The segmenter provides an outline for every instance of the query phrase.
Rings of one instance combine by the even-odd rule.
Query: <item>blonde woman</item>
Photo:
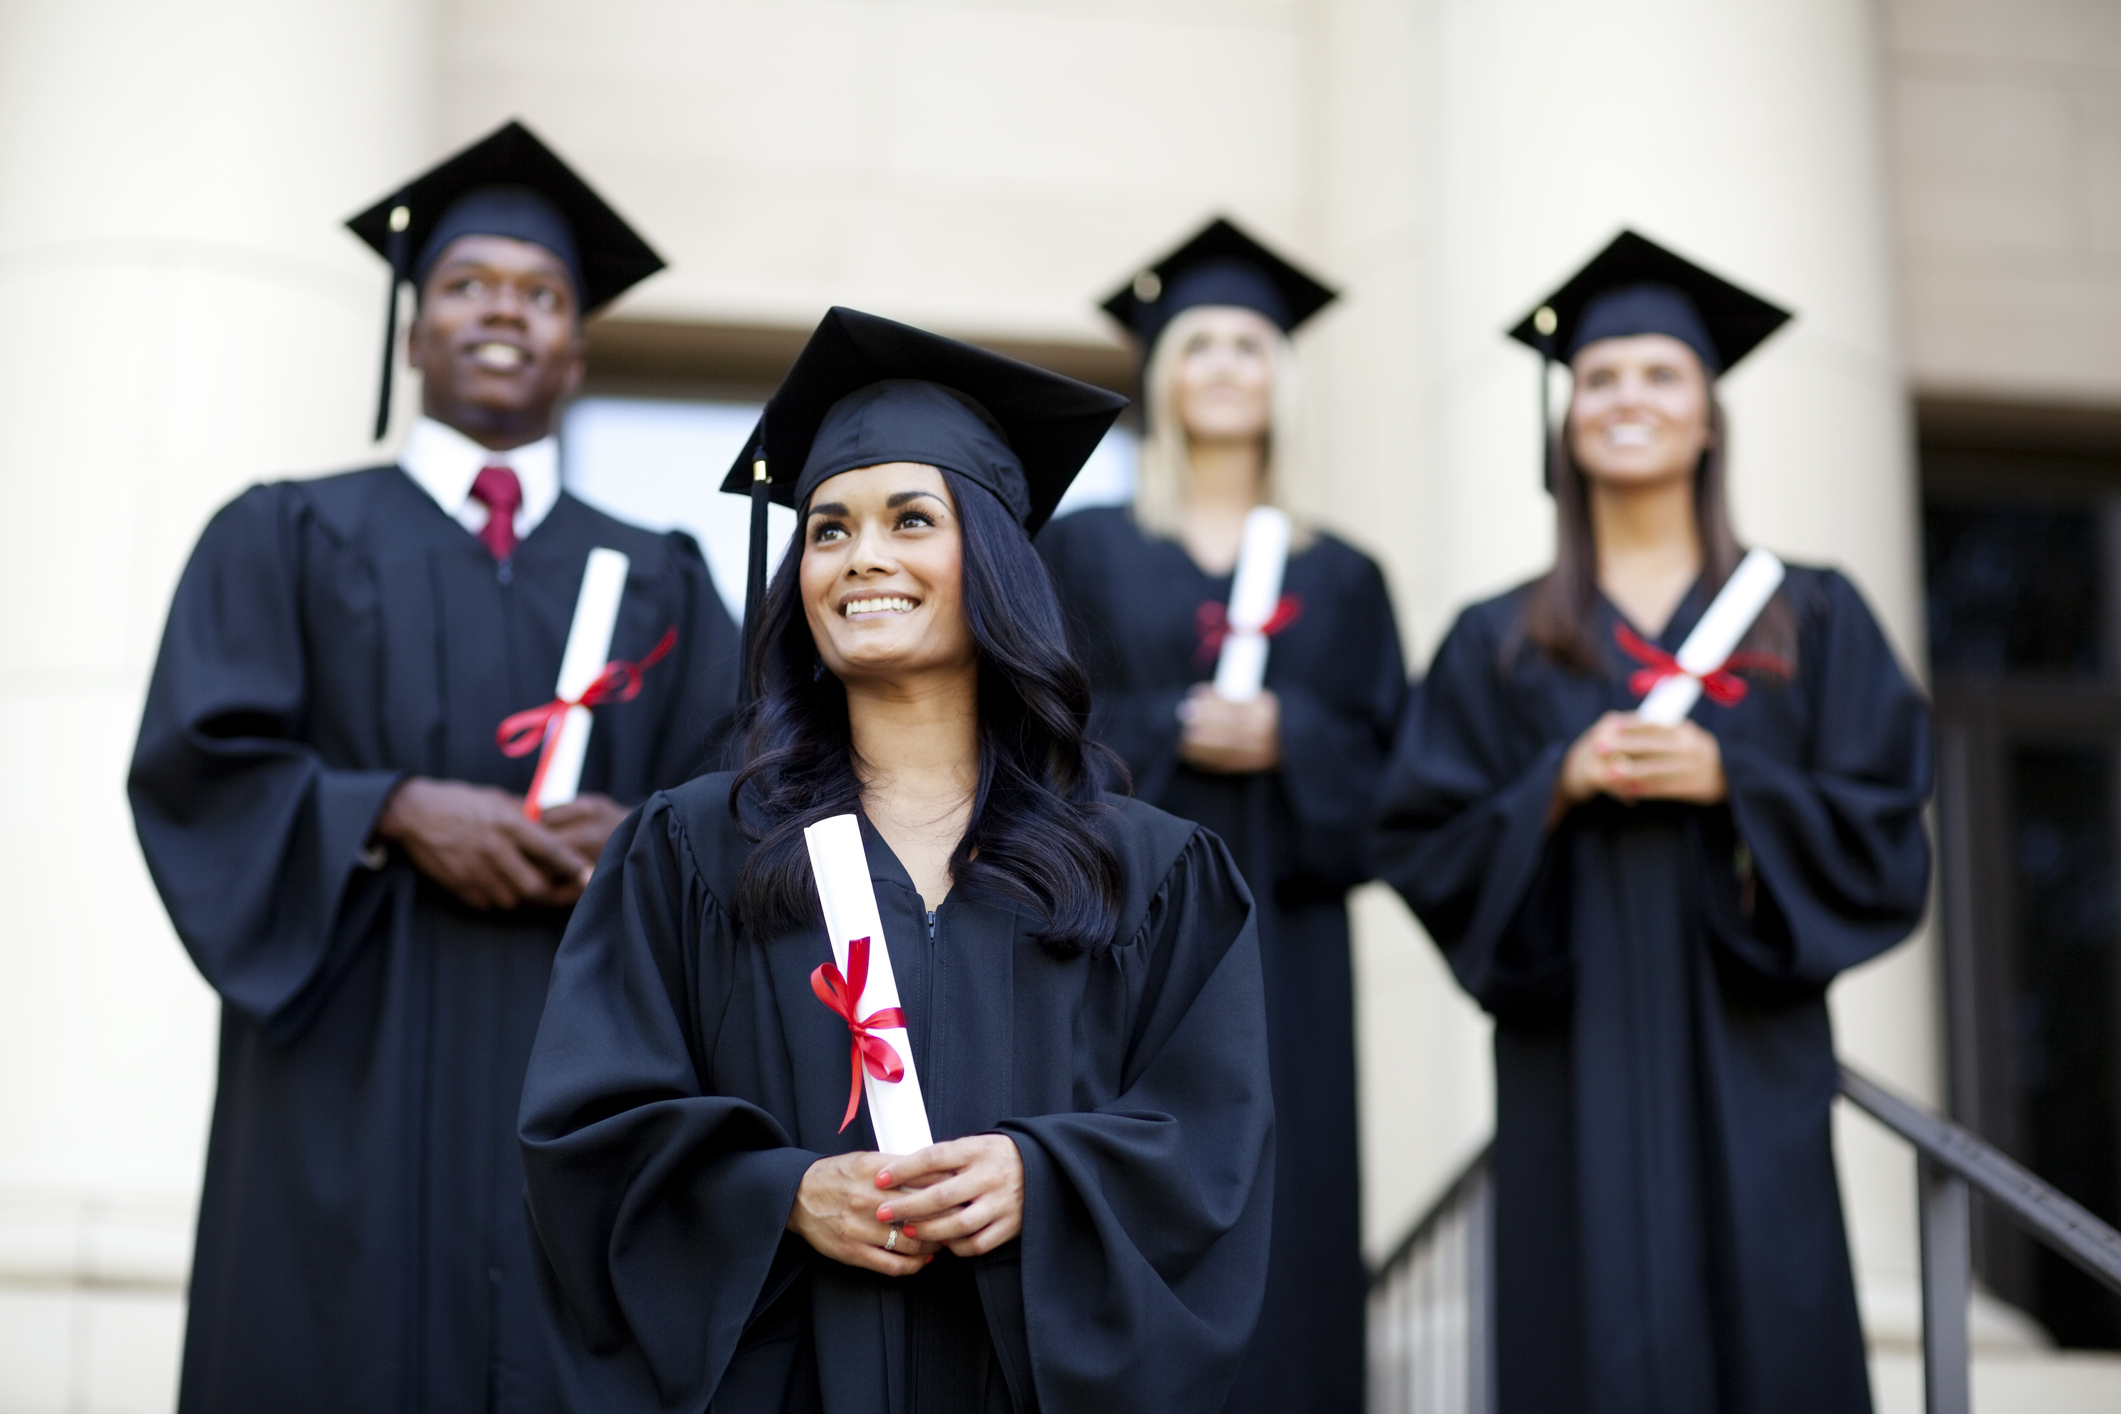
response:
[[[1137,797],[1208,827],[1228,843],[1255,896],[1267,997],[1270,1059],[1277,1115],[1275,1220],[1265,1307],[1231,1409],[1353,1411],[1362,1406],[1364,1273],[1359,1247],[1352,997],[1345,893],[1366,877],[1365,829],[1406,686],[1397,630],[1380,571],[1364,554],[1297,521],[1270,640],[1264,690],[1248,701],[1225,701],[1211,687],[1246,516],[1259,504],[1287,505],[1298,438],[1298,391],[1288,335],[1334,294],[1224,221],[1216,221],[1105,304],[1142,342],[1147,427],[1133,506],[1086,510],[1054,522],[1040,539],[1093,692],[1092,734],[1126,761]]]

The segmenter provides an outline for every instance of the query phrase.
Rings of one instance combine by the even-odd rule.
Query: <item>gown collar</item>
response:
[[[1706,610],[1706,604],[1703,600],[1703,575],[1697,574],[1659,632],[1653,635],[1636,623],[1608,597],[1602,588],[1597,590],[1598,603],[1611,621],[1602,632],[1610,648],[1611,623],[1625,624],[1642,638],[1670,651],[1675,651]]]
[[[470,496],[472,485],[482,467],[502,464],[515,472],[524,496],[514,516],[517,541],[526,540],[556,505],[561,491],[557,437],[549,436],[523,446],[497,452],[482,446],[460,432],[424,415],[415,422],[398,462],[408,475],[444,511],[475,535],[483,529],[491,513],[486,505]]]
[[[927,905],[903,863],[864,812],[858,808],[856,812],[860,827],[873,881],[902,887],[925,913]],[[955,884],[936,911],[957,895],[959,886]]]

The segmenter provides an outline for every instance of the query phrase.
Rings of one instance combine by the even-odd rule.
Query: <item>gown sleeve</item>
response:
[[[1825,572],[1816,579],[1819,611],[1800,644],[1799,690],[1811,692],[1809,738],[1802,761],[1789,761],[1740,741],[1721,742],[1731,821],[1749,859],[1736,872],[1712,835],[1706,862],[1710,929],[1732,956],[1768,980],[1817,986],[1901,941],[1918,923],[1927,899],[1930,853],[1923,815],[1932,773],[1927,703],[1907,678],[1855,588],[1841,575]],[[1746,868],[1757,873],[1757,887],[1743,887]]]
[[[555,962],[545,1010],[527,1072],[519,1116],[527,1199],[548,1314],[563,1335],[559,1372],[571,1409],[704,1408],[753,1318],[798,1274],[801,1258],[784,1226],[804,1174],[819,1155],[798,1149],[776,1119],[753,1103],[702,1091],[715,1038],[698,1034],[698,1019],[717,1018],[728,1001],[738,939],[730,919],[705,885],[682,827],[666,800],[658,795],[614,833]],[[673,1002],[692,995],[696,979],[709,989],[696,1009]]]
[[[1138,687],[1125,684],[1118,668],[1119,645],[1110,639],[1118,626],[1107,623],[1092,593],[1110,578],[1105,565],[1111,533],[1095,512],[1085,512],[1052,521],[1034,542],[1050,573],[1065,616],[1071,650],[1093,680],[1093,704],[1088,736],[1121,757],[1131,777],[1129,793],[1143,800],[1156,800],[1178,765],[1181,729],[1177,708],[1188,692],[1185,685]]]
[[[1016,1141],[1026,1169],[1021,1271],[1024,1322],[1039,1404],[1045,1410],[1155,1411],[1220,1408],[1258,1318],[1267,1265],[1273,1143],[1262,981],[1250,898],[1221,842],[1198,828],[1160,884],[1138,933],[1122,950],[1148,970],[1118,1094],[1094,1109],[1007,1120],[998,1127]]]
[[[656,789],[670,789],[722,765],[736,711],[739,634],[714,586],[708,566],[696,541],[680,531],[668,535],[681,600],[675,607],[683,682],[671,712],[656,735],[656,753],[650,783]]]
[[[1549,835],[1545,818],[1569,742],[1560,740],[1528,749],[1510,711],[1512,691],[1500,662],[1500,643],[1487,618],[1469,611],[1448,634],[1405,722],[1386,775],[1373,842],[1377,875],[1400,892],[1445,954],[1462,987],[1491,1012],[1564,1001],[1574,980],[1561,913],[1566,903],[1566,872],[1558,845],[1567,825]]]
[[[1356,558],[1357,568],[1331,607],[1336,671],[1331,679],[1314,683],[1287,681],[1274,684],[1281,712],[1279,784],[1292,818],[1297,870],[1325,889],[1340,892],[1367,880],[1367,847],[1377,791],[1399,719],[1407,682],[1397,628],[1382,573],[1366,558]]]
[[[353,956],[363,932],[348,905],[364,874],[360,856],[399,772],[332,768],[306,740],[310,644],[300,617],[302,529],[291,487],[255,487],[218,513],[205,531],[178,585],[150,686],[127,788],[143,853],[177,931],[207,982],[274,1041],[290,1040],[308,1024]]]

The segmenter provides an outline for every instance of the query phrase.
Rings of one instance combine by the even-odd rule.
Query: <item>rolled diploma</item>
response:
[[[1719,669],[1732,654],[1785,578],[1785,566],[1773,553],[1757,547],[1746,555],[1675,655],[1684,673],[1660,680],[1635,711],[1640,720],[1672,727],[1685,719],[1700,696],[1702,677]]]
[[[857,816],[843,813],[806,828],[805,838],[835,961],[843,976],[847,975],[851,940],[864,937],[870,938],[869,971],[856,1015],[865,1016],[901,1005]],[[907,1029],[878,1029],[872,1033],[891,1046],[905,1066],[902,1078],[894,1084],[863,1071],[864,1092],[879,1152],[906,1156],[933,1142]]]
[[[610,649],[630,564],[628,555],[600,546],[590,550],[557,681],[556,697],[576,699],[596,680],[610,660]],[[576,796],[593,721],[591,710],[579,706],[569,709],[562,720],[536,802],[540,810],[571,801]]]
[[[1250,701],[1262,691],[1269,644],[1261,629],[1273,615],[1280,599],[1291,534],[1290,519],[1279,509],[1263,506],[1250,510],[1245,521],[1214,681],[1215,694],[1231,702]]]

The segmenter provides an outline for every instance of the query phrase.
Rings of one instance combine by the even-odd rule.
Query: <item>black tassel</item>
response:
[[[391,414],[400,283],[406,278],[406,250],[410,220],[409,208],[401,204],[393,208],[390,217],[390,231],[387,242],[386,259],[390,271],[386,307],[385,337],[383,343],[379,398],[375,423],[374,440],[380,443],[387,434]]]
[[[1556,479],[1554,431],[1551,420],[1550,362],[1559,362],[1556,335],[1560,319],[1550,306],[1542,306],[1533,315],[1534,330],[1537,336],[1539,392],[1539,424],[1543,485],[1550,497],[1554,492]]]
[[[754,454],[753,477],[750,488],[751,507],[745,605],[742,641],[742,699],[746,705],[755,697],[759,686],[753,676],[754,646],[765,593],[768,517],[771,483],[769,477],[762,418],[760,439]]]
[[[1546,357],[1542,356],[1538,362],[1539,397],[1540,456],[1542,461],[1544,490],[1551,496],[1555,490],[1554,441],[1550,410],[1550,366]]]

